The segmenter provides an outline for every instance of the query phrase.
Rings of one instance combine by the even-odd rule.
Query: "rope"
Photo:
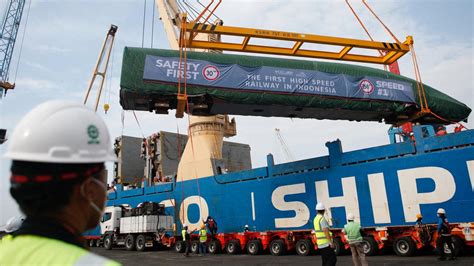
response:
[[[155,12],[156,0],[154,0],[154,5],[152,9],[153,11],[152,15],[152,19],[151,28],[152,26],[151,33],[151,48],[153,48],[154,31],[155,16]]]
[[[366,27],[357,14],[350,3],[349,4],[349,0],[345,0],[346,3],[352,12],[354,16],[355,16],[359,23],[362,27],[370,39],[371,41],[375,41],[374,40]],[[378,50],[379,54],[382,56],[384,56],[384,53],[380,50]],[[384,70],[387,71],[387,67],[388,66],[384,65]]]
[[[28,21],[30,10],[32,0],[30,0],[28,5],[26,17],[24,29],[20,45],[19,54],[16,68],[15,72],[14,81],[15,84],[17,76],[20,62],[21,61],[22,49],[26,32],[27,28]],[[7,76],[6,80],[8,78]]]
[[[144,40],[145,26],[146,10],[146,4],[147,0],[144,0],[144,4],[143,17],[142,34],[142,49],[144,46]]]
[[[409,45],[412,56],[412,59],[414,67],[416,80],[417,84],[417,89],[421,107],[421,111],[424,112],[430,112],[429,108],[428,107],[428,103],[426,98],[426,94],[424,89],[418,64],[416,56],[416,53],[414,49],[413,44]]]
[[[134,110],[132,110],[134,117],[141,132],[142,137],[145,139],[145,136],[142,129],[138,119]]]
[[[401,43],[396,37],[390,30],[382,21],[370,7],[367,3],[366,0],[362,0],[362,1],[364,4],[369,10],[383,26],[385,29],[392,37],[397,43]]]

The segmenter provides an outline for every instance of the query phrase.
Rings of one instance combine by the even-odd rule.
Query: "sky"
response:
[[[118,25],[118,30],[101,104],[109,103],[111,107],[107,115],[100,109],[98,113],[105,119],[113,138],[122,134],[136,137],[147,136],[157,131],[186,132],[187,119],[176,119],[172,110],[169,115],[157,115],[146,112],[137,112],[140,128],[129,111],[124,113],[125,118],[123,126],[121,120],[122,111],[119,100],[122,53],[125,46],[141,47],[143,42],[145,47],[168,49],[169,45],[163,27],[153,6],[153,0],[146,0],[145,32],[143,36],[144,6],[145,0],[34,0],[28,9],[31,0],[27,0],[10,69],[10,81],[16,83],[16,88],[0,101],[0,128],[6,128],[10,134],[20,119],[36,105],[51,99],[66,99],[81,102],[104,38],[110,24]],[[371,6],[401,41],[408,35],[413,35],[422,78],[425,83],[465,103],[470,107],[474,108],[473,47],[473,3],[469,0],[444,1],[440,0],[390,0],[382,1],[368,0]],[[253,167],[265,166],[267,153],[274,153],[276,164],[288,161],[275,134],[275,127],[279,129],[290,151],[297,160],[327,155],[325,142],[340,139],[345,152],[389,143],[387,132],[389,125],[373,122],[359,122],[235,116],[238,135],[227,140],[250,144]],[[367,37],[343,0],[278,0],[250,1],[224,0],[216,12],[226,25],[363,39]],[[0,226],[13,216],[19,214],[17,206],[9,194],[9,171],[10,161],[2,158],[0,162]],[[368,28],[375,40],[392,42],[391,38],[365,8],[361,2],[353,0],[352,4]],[[399,62],[402,75],[415,78],[410,56],[404,56]],[[0,1],[0,16],[5,11],[7,1]],[[4,155],[9,141],[0,146],[0,156]],[[472,113],[467,128],[474,128]],[[93,90],[92,101],[97,96]]]

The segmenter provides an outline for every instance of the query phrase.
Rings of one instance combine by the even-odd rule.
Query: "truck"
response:
[[[173,230],[173,217],[164,214],[164,206],[153,202],[145,202],[133,209],[128,205],[124,204],[116,206],[112,206],[106,207],[100,223],[100,242],[96,239],[96,243],[102,243],[105,249],[110,249],[121,246],[129,250],[143,251],[148,248],[157,248],[165,246],[169,247],[169,232]],[[91,240],[94,234],[90,234],[89,239]]]

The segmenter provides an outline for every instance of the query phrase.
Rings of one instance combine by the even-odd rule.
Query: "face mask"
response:
[[[97,206],[93,201],[88,199],[89,204],[101,217],[103,214],[103,213],[105,206],[105,200],[102,207]],[[92,181],[97,184],[101,186],[101,187],[105,189],[107,185],[105,183],[98,180],[94,178],[92,178]],[[81,194],[85,197],[86,197],[83,189],[84,183],[81,187]]]

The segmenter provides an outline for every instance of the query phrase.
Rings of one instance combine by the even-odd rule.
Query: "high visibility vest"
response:
[[[0,241],[1,244],[1,241],[5,241],[13,239],[13,236],[10,234],[6,234],[8,235],[3,236]]]
[[[186,237],[187,232],[184,228],[182,231],[182,235],[183,241],[186,241],[187,240]]]
[[[352,221],[350,222],[349,222],[344,226],[344,230],[347,236],[347,239],[349,243],[350,244],[363,241],[363,238],[360,232],[361,228],[360,224]]]
[[[201,229],[199,234],[200,238],[200,242],[206,242],[207,240],[207,230],[205,229]]]
[[[316,243],[318,247],[324,245],[329,245],[329,239],[327,239],[325,234],[322,228],[320,223],[322,219],[325,219],[322,215],[318,214],[314,219],[313,223],[316,236],[317,243]],[[330,234],[331,235],[332,235],[331,231]]]
[[[116,262],[94,254],[80,247],[58,240],[32,235],[22,235],[12,238],[3,239],[0,245],[0,265],[93,265],[118,266],[122,264]]]

